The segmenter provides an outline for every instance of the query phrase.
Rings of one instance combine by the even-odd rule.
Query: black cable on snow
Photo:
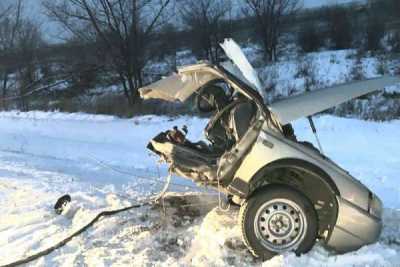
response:
[[[65,245],[75,237],[79,235],[95,224],[100,218],[109,216],[126,211],[132,209],[139,208],[144,206],[149,205],[154,201],[151,200],[149,201],[119,209],[100,212],[95,218],[83,227],[72,234],[66,238],[60,241],[56,244],[44,250],[32,255],[20,260],[0,266],[1,267],[13,267],[28,263],[38,259],[49,254]]]
[[[32,255],[20,260],[4,265],[0,266],[1,267],[12,267],[22,265],[38,259],[51,253],[59,248],[61,248],[75,237],[79,235],[95,224],[101,217],[109,216],[135,208],[139,208],[154,203],[163,198],[169,187],[173,173],[169,173],[163,189],[158,194],[153,197],[149,197],[148,200],[141,203],[122,208],[118,209],[100,212],[95,218],[83,227],[78,230],[71,235],[64,239],[60,241],[56,244],[44,250]]]
[[[159,199],[164,195],[168,188],[170,184],[187,188],[198,188],[193,186],[174,183],[170,182],[172,174],[170,173],[168,177],[167,181],[162,191],[156,196],[155,201],[152,197],[151,199],[145,202],[114,210],[105,211],[101,212],[93,219],[87,224],[69,236],[64,239],[60,241],[56,244],[44,250],[20,260],[0,266],[1,267],[13,267],[28,263],[38,259],[49,254],[65,245],[75,237],[79,235],[95,224],[100,218],[109,216],[129,210],[149,205],[153,203]],[[148,180],[156,182],[161,183],[161,180],[155,178],[147,177],[143,177],[137,176],[132,174],[118,169],[102,161],[95,158],[96,157],[90,157],[99,164],[112,170],[119,173],[127,175],[132,176],[138,179]]]

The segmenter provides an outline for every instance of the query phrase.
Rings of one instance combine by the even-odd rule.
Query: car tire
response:
[[[315,244],[318,230],[317,215],[315,210],[310,200],[301,193],[287,186],[279,185],[272,185],[256,191],[241,207],[239,217],[244,243],[253,255],[263,260],[267,260],[278,254],[290,251],[294,251],[298,255],[308,252]]]

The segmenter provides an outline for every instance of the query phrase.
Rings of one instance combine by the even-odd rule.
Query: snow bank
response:
[[[53,112],[35,111],[23,112],[16,110],[14,111],[0,112],[0,118],[18,120],[16,119],[29,120],[45,120],[68,121],[90,121],[94,122],[109,121],[113,121],[118,119],[114,116],[104,115],[98,115],[83,113],[73,113]]]
[[[81,114],[40,114],[33,119],[31,113],[11,113],[0,113],[0,265],[4,264],[48,247],[91,220],[100,211],[130,205],[136,198],[159,191],[162,185],[151,180],[137,178],[143,176],[164,180],[165,169],[157,170],[156,158],[149,156],[145,146],[148,140],[160,131],[176,125],[188,125],[191,140],[200,140],[206,120],[186,117],[174,118],[147,116],[128,120]],[[329,156],[347,169],[381,197],[385,205],[383,233],[378,243],[344,255],[335,255],[318,245],[308,254],[298,257],[290,253],[282,256],[278,256],[264,263],[253,258],[244,246],[241,240],[239,227],[236,222],[238,210],[232,206],[229,212],[218,211],[215,192],[206,191],[198,200],[187,202],[175,201],[175,206],[166,206],[167,215],[162,208],[142,208],[105,219],[61,249],[31,264],[38,266],[225,266],[397,266],[400,261],[400,189],[397,170],[400,163],[400,144],[398,140],[400,121],[381,123],[363,121],[326,116],[322,116],[315,119],[324,149]],[[51,209],[56,199],[66,193],[70,193],[73,201],[67,210],[59,217]],[[314,140],[306,120],[299,120],[294,126],[300,140]],[[173,182],[181,185],[171,185],[171,191],[197,191],[190,182],[175,178]],[[93,160],[92,156],[127,172],[119,173]]]
[[[312,250],[309,254],[298,257],[292,253],[290,254],[275,257],[269,261],[263,263],[262,267],[295,267],[299,266],[318,267],[346,267],[350,266],[354,267],[375,266],[385,267],[390,266],[397,266],[398,262],[400,262],[400,256],[397,248],[392,248],[386,245],[378,244],[364,247],[357,251],[343,255],[336,256],[332,255],[321,247],[318,246]]]

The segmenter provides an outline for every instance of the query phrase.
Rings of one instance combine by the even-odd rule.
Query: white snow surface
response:
[[[356,63],[355,54],[356,50],[338,50],[336,51],[326,51],[309,53],[303,58],[296,57],[295,59],[283,60],[275,64],[259,69],[260,75],[264,80],[268,81],[272,75],[275,80],[276,78],[277,86],[275,94],[279,94],[285,96],[290,95],[293,90],[297,93],[304,92],[305,77],[299,73],[299,69],[304,68],[313,74],[317,82],[312,89],[318,89],[352,81],[351,73],[352,69]],[[377,68],[379,61],[373,57],[366,57],[361,60],[361,72],[365,79],[381,77],[377,72]],[[254,53],[254,49],[249,49],[248,57],[255,57]],[[303,68],[300,64],[306,64]]]
[[[164,184],[138,178],[143,177],[164,180],[166,173],[165,165],[157,168],[156,157],[151,156],[146,149],[147,141],[161,131],[186,124],[190,130],[189,139],[196,140],[202,138],[202,130],[207,120],[190,117],[175,118],[147,116],[130,119],[120,119],[110,116],[37,112],[1,112],[0,117],[0,266],[47,248],[90,221],[100,211],[118,208],[134,203],[136,199],[157,192]],[[400,188],[399,184],[400,144],[399,139],[400,121],[380,123],[325,116],[321,116],[315,119],[325,153],[364,183],[382,199],[385,205],[383,234],[377,243],[343,255],[336,255],[317,244],[309,254],[298,257],[291,253],[275,257],[266,262],[254,259],[243,245],[237,220],[238,210],[233,207],[226,213],[217,208],[215,192],[197,188],[189,181],[174,177],[170,190],[179,195],[198,196],[198,200],[190,202],[193,209],[179,211],[179,206],[166,207],[166,214],[159,208],[145,207],[102,219],[93,227],[60,249],[28,265],[31,266],[294,266],[400,266]],[[53,206],[58,197],[68,192],[74,199],[62,215],[55,215]],[[314,141],[305,119],[294,124],[299,139]]]

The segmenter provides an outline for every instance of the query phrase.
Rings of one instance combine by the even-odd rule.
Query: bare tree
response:
[[[29,110],[29,103],[28,98],[24,95],[30,90],[32,90],[31,86],[41,79],[38,71],[39,67],[38,50],[43,44],[42,36],[39,27],[35,23],[28,21],[22,21],[16,37],[16,46],[15,48],[16,54],[15,58],[18,62],[16,70],[18,84],[19,104],[19,108],[22,110]]]
[[[389,6],[395,17],[396,15],[397,19],[400,15],[400,1],[396,0],[390,0],[389,2]]]
[[[4,109],[6,108],[6,101],[4,100],[7,95],[7,92],[10,86],[10,75],[16,63],[13,56],[15,55],[16,39],[18,32],[20,29],[22,21],[22,0],[16,0],[13,4],[6,6],[2,6],[0,10],[0,58],[1,56],[0,65],[1,97],[1,104]]]
[[[76,38],[88,43],[92,43],[98,51],[100,55],[106,58],[105,65],[109,62],[114,71],[118,76],[120,81],[123,86],[125,95],[131,105],[135,104],[139,99],[137,89],[143,85],[143,69],[150,55],[148,48],[153,39],[151,37],[164,23],[163,16],[167,10],[171,0],[47,0],[43,3],[47,11],[48,15],[58,22]]]
[[[256,20],[256,24],[255,26],[257,35],[262,41],[266,56],[269,61],[275,61],[277,58],[277,48],[279,39],[283,32],[283,26],[284,18],[287,17],[294,16],[301,6],[300,0],[245,0],[247,5],[247,9],[245,9],[245,13],[250,13],[250,15],[254,16]]]
[[[219,55],[220,49],[219,44],[229,33],[229,28],[228,26],[230,18],[230,12],[232,8],[232,4],[230,0],[186,0],[181,3],[180,7],[181,16],[184,24],[190,28],[190,37],[193,51],[199,56],[207,59],[216,64],[219,60]]]
[[[329,32],[329,36],[332,43],[334,49],[346,49],[351,48],[353,40],[353,35],[354,35],[352,22],[351,17],[349,13],[349,10],[341,6],[337,5],[328,8],[326,16],[328,24]]]
[[[370,51],[376,51],[380,49],[381,47],[381,40],[384,38],[386,30],[384,20],[379,16],[375,15],[373,10],[369,10],[368,18],[366,28],[366,49]]]
[[[324,34],[321,30],[319,26],[317,21],[311,21],[302,25],[302,26],[298,34],[298,39],[297,41],[303,52],[307,53],[316,51],[323,46],[324,42]]]
[[[391,37],[391,42],[393,47],[393,51],[398,52],[400,52],[400,26],[398,23],[394,30],[394,32]],[[388,3],[390,4],[390,9],[392,12],[395,18],[399,18],[400,16],[400,1],[396,0],[392,0]],[[399,74],[400,72],[400,67],[399,69]]]

